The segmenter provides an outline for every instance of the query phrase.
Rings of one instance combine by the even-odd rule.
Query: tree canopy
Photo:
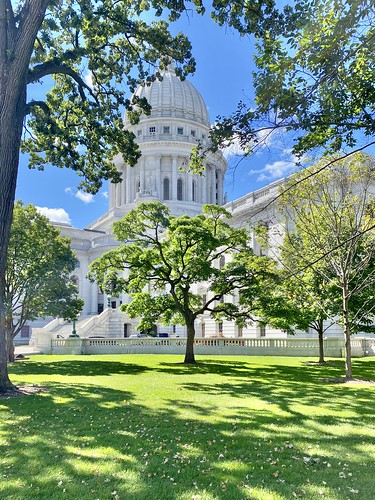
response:
[[[212,135],[215,145],[229,140],[237,140],[247,154],[251,154],[272,132],[292,132],[293,152],[299,156],[314,148],[319,148],[320,153],[331,153],[344,150],[351,151],[373,145],[375,108],[374,71],[375,10],[373,0],[340,0],[333,2],[322,0],[296,0],[289,5],[279,8],[263,2],[269,6],[266,20],[256,24],[257,28],[248,20],[251,15],[246,3],[235,11],[237,15],[237,28],[243,33],[257,33],[257,50],[255,61],[257,68],[254,74],[255,102],[240,102],[236,112],[226,118],[220,118]]]
[[[172,59],[178,63],[177,72],[182,76],[195,69],[190,44],[183,34],[172,36],[169,31],[169,21],[177,18],[185,9],[185,3],[173,0],[95,0],[26,0],[22,1],[0,0],[0,269],[0,392],[13,388],[8,376],[6,360],[5,313],[4,297],[6,258],[9,241],[21,143],[23,137],[23,150],[29,154],[31,167],[42,169],[49,164],[73,169],[82,179],[80,187],[94,193],[100,188],[103,179],[120,182],[120,176],[112,162],[116,154],[121,154],[129,165],[134,165],[140,154],[133,135],[124,129],[122,118],[123,109],[127,108],[131,120],[136,120],[139,113],[149,111],[148,103],[130,99],[130,94],[138,83],[158,77],[157,67],[164,67]],[[45,98],[28,101],[27,90],[31,84],[44,84]],[[155,21],[147,21],[146,11],[152,11]],[[198,0],[194,4],[199,12],[202,3]],[[21,136],[25,125],[25,135]]]
[[[326,276],[331,274],[327,270],[323,273],[321,268],[324,264],[320,260],[318,270],[310,266],[309,259],[310,255],[306,255],[303,248],[304,243],[296,233],[286,230],[283,243],[278,249],[277,255],[278,271],[273,287],[266,302],[262,305],[262,314],[264,322],[294,335],[296,329],[304,331],[313,330],[318,334],[319,346],[319,362],[324,364],[324,332],[336,322],[332,318],[339,313],[340,309],[337,298],[337,290],[332,284],[332,280],[327,280]],[[284,221],[286,227],[294,226],[289,214],[289,219]]]
[[[23,150],[29,153],[31,167],[43,168],[47,164],[71,168],[81,177],[83,187],[95,193],[103,179],[120,180],[113,162],[114,155],[120,153],[128,164],[134,165],[140,155],[132,133],[124,128],[122,115],[126,107],[130,120],[135,121],[141,112],[149,112],[149,104],[144,100],[129,97],[140,83],[144,84],[158,77],[158,68],[165,66],[172,59],[182,64],[176,72],[183,76],[194,70],[195,64],[191,54],[191,48],[186,36],[180,33],[174,37],[168,32],[168,22],[164,20],[145,22],[141,11],[156,7],[156,15],[161,14],[167,3],[158,1],[137,2],[103,0],[98,2],[81,1],[47,2],[47,10],[37,35],[27,75],[27,84],[36,84],[50,74],[54,81],[44,100],[32,100],[26,104],[25,113],[31,115],[28,121]],[[172,16],[177,16],[181,9],[177,2],[168,2]]]
[[[346,376],[349,380],[352,376],[350,342],[350,334],[366,331],[374,331],[375,293],[375,247],[372,211],[374,200],[374,157],[358,153],[345,160],[337,161],[334,167],[322,170],[323,161],[307,169],[307,173],[314,174],[307,180],[298,183],[299,178],[306,179],[306,170],[291,177],[281,198],[280,207],[287,220],[293,221],[292,233],[287,235],[288,243],[295,254],[293,269],[288,270],[293,280],[307,277],[311,285],[309,276],[319,284],[326,299],[325,303],[321,301],[317,305],[331,315],[337,314],[339,323],[344,330],[346,354]]]
[[[248,236],[245,230],[231,227],[227,222],[231,215],[221,207],[214,205],[205,205],[202,214],[194,217],[185,216],[175,217],[171,215],[168,208],[160,202],[142,203],[114,225],[114,234],[123,244],[114,250],[108,252],[91,264],[90,277],[98,282],[102,289],[113,295],[123,291],[129,294],[132,300],[129,304],[123,304],[120,308],[132,318],[141,317],[140,329],[147,329],[158,323],[187,325],[187,341],[185,363],[195,363],[193,344],[195,333],[195,320],[206,312],[216,319],[227,318],[236,320],[241,324],[250,320],[256,309],[256,300],[264,291],[264,282],[271,271],[272,264],[268,258],[256,256],[248,246]],[[246,296],[246,307],[242,304]],[[241,291],[241,301],[237,295]]]
[[[53,227],[46,217],[38,213],[35,207],[31,205],[24,206],[19,202],[15,204],[7,262],[5,285],[6,326],[8,343],[8,354],[12,357],[13,338],[20,332],[27,321],[49,316],[73,319],[78,315],[83,305],[83,300],[78,298],[78,291],[70,276],[76,267],[77,261],[76,257],[70,246],[70,239],[61,237],[59,230]]]

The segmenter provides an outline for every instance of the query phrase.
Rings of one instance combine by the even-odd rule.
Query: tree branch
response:
[[[34,107],[39,107],[44,111],[46,115],[49,115],[50,113],[50,109],[46,103],[45,101],[35,101],[33,100],[26,104],[25,111],[25,116],[29,114]]]
[[[54,62],[47,62],[39,65],[35,66],[30,70],[28,74],[27,83],[33,83],[37,81],[41,78],[48,75],[57,74],[63,74],[71,77],[78,85],[78,89],[83,101],[87,99],[83,89],[86,89],[91,96],[98,102],[97,98],[92,90],[80,76],[77,72],[68,66]]]

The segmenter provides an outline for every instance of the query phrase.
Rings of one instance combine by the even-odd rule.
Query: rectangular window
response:
[[[194,137],[196,136],[196,131],[195,130],[191,130],[191,136]]]
[[[259,326],[259,331],[260,337],[265,337],[266,335],[266,325],[262,323],[260,323]]]
[[[152,136],[153,135],[156,133],[156,128],[155,126],[151,126],[150,128],[149,126],[149,132]]]
[[[178,127],[177,130],[177,134],[179,135],[183,135],[183,129],[182,127]]]
[[[163,129],[163,134],[170,134],[170,127],[168,126],[164,126]]]
[[[140,137],[142,133],[142,130],[138,130],[137,132],[137,136]]]
[[[28,325],[24,325],[21,329],[21,338],[29,338],[30,336],[30,326]]]

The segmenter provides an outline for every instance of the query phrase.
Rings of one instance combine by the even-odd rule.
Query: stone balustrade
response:
[[[42,346],[38,346],[42,353],[49,354],[172,354],[184,354],[186,345],[186,338],[74,338],[56,339],[51,337],[48,343],[45,338]],[[319,353],[318,338],[313,338],[195,338],[195,354],[205,355],[209,354],[216,355],[297,356],[318,357]],[[354,337],[352,341],[352,356],[375,356],[375,338],[364,338]],[[344,356],[344,338],[330,337],[324,340],[325,356],[339,358]]]

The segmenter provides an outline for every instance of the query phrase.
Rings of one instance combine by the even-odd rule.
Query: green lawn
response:
[[[11,378],[18,385],[36,384],[47,388],[46,392],[24,397],[0,399],[0,499],[149,499],[295,499],[375,499],[375,385],[322,383],[321,378],[341,377],[344,371],[342,360],[335,361],[333,366],[307,366],[304,358],[240,357],[198,357],[199,366],[180,365],[181,356],[135,355],[101,356],[34,356],[11,366]],[[375,359],[354,359],[354,376],[366,379],[375,378]]]

